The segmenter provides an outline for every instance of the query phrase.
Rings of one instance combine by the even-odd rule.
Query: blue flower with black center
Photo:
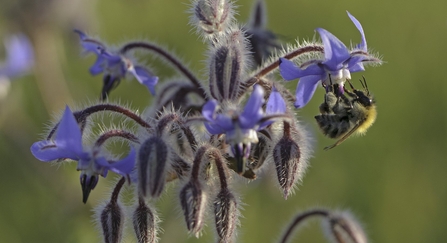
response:
[[[80,176],[83,193],[83,199],[84,203],[87,201],[90,191],[94,189],[99,179],[99,175],[106,177],[109,170],[118,174],[125,176],[131,172],[135,165],[136,155],[135,151],[132,148],[129,155],[121,160],[114,162],[109,162],[106,158],[97,155],[99,151],[85,151],[82,144],[82,136],[80,128],[72,112],[67,105],[61,120],[58,125],[54,140],[44,140],[34,143],[31,147],[32,154],[38,159],[45,162],[68,159],[78,161],[77,170],[81,171],[81,176]]]
[[[102,92],[102,99],[105,99],[110,91],[117,86],[120,80],[125,77],[127,73],[131,74],[142,84],[146,86],[153,95],[155,94],[155,86],[158,82],[158,77],[153,74],[147,69],[141,66],[135,64],[128,58],[120,54],[116,54],[108,51],[104,44],[87,36],[86,34],[78,30],[74,31],[80,36],[81,44],[85,51],[94,53],[97,57],[97,59],[93,65],[89,70],[92,75],[96,75],[104,72],[104,76],[103,80],[104,84]]]
[[[370,55],[367,50],[367,45],[363,29],[359,21],[348,12],[350,18],[361,34],[361,42],[351,51],[336,37],[325,29],[319,28],[316,29],[320,35],[324,48],[324,60],[315,59],[304,63],[299,67],[291,61],[284,58],[280,58],[280,63],[279,67],[281,76],[287,81],[300,78],[296,91],[296,96],[295,107],[300,108],[306,105],[313,95],[320,80],[323,85],[328,85],[338,83],[343,94],[344,81],[351,79],[351,73],[365,70],[364,63],[381,63],[381,60]]]
[[[271,94],[267,103],[267,108],[265,113],[262,106],[264,103],[264,89],[260,86],[255,84],[253,92],[249,98],[242,112],[231,110],[225,110],[221,113],[217,113],[219,104],[216,100],[209,100],[203,107],[202,114],[206,121],[205,126],[209,133],[214,134],[225,134],[226,142],[231,145],[232,151],[235,158],[240,161],[238,171],[242,174],[244,162],[249,156],[252,143],[258,143],[258,137],[256,132],[265,128],[276,120],[285,117],[286,106],[284,101],[278,91],[274,89]]]

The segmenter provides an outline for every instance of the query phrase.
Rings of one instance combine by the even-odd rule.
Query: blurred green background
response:
[[[441,0],[421,1],[402,0],[390,1],[314,1],[266,0],[268,8],[269,28],[279,34],[283,40],[291,43],[297,38],[312,39],[315,35],[314,28],[321,27],[327,29],[347,44],[359,42],[360,35],[344,11],[349,11],[362,23],[369,46],[379,53],[385,62],[383,66],[376,68],[367,68],[366,72],[353,74],[354,81],[365,75],[376,98],[379,112],[377,121],[364,138],[352,138],[329,152],[322,148],[335,142],[322,136],[313,120],[324,93],[322,89],[317,90],[316,97],[299,114],[302,120],[315,134],[315,153],[302,184],[293,196],[285,201],[271,178],[262,178],[249,184],[241,182],[238,191],[245,205],[237,242],[274,242],[295,213],[316,206],[349,209],[363,222],[371,242],[447,242],[447,165],[446,161],[447,141],[447,80],[445,71],[447,67],[447,2]],[[82,204],[79,176],[74,163],[59,167],[40,162],[31,155],[29,148],[32,143],[39,140],[52,116],[60,112],[66,104],[78,106],[96,101],[102,84],[101,77],[91,77],[87,71],[95,57],[82,58],[77,35],[72,32],[72,28],[80,28],[110,44],[119,44],[127,40],[144,39],[155,41],[173,50],[187,61],[196,73],[203,73],[206,47],[188,26],[188,0],[166,0],[57,0],[21,1],[1,0],[0,37],[19,31],[25,32],[32,39],[37,61],[33,73],[13,81],[8,97],[0,101],[0,242],[99,242],[100,238],[91,219],[92,210],[107,194],[112,178],[102,179],[86,205]],[[177,202],[176,188],[172,187],[156,205],[162,220],[161,242],[212,242],[213,234],[209,226],[200,240],[188,236]],[[150,94],[133,79],[122,83],[112,94],[112,99],[131,103],[133,108],[143,110],[150,101]],[[293,242],[326,242],[316,221],[300,230]],[[149,57],[146,62],[156,70],[162,81],[174,74],[172,70],[161,65],[159,60]],[[247,21],[253,0],[241,0],[236,2],[239,12],[238,18],[242,23]],[[124,242],[136,242],[131,236]]]

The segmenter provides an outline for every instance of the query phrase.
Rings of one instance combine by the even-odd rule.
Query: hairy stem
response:
[[[200,82],[192,73],[187,67],[182,64],[180,60],[179,60],[168,52],[158,46],[151,43],[143,42],[132,42],[127,44],[121,48],[120,53],[124,54],[129,51],[136,48],[140,48],[155,52],[163,57],[188,78],[191,82],[193,84],[198,88],[202,88]],[[203,98],[206,99],[206,93],[203,92],[202,95]]]
[[[327,210],[323,209],[314,209],[298,214],[293,221],[288,227],[285,233],[279,242],[282,243],[286,243],[289,239],[291,236],[294,229],[301,223],[308,218],[314,216],[319,216],[328,217],[330,213]]]
[[[83,110],[79,111],[73,113],[78,123],[81,124],[81,131],[83,131],[85,127],[87,117],[95,113],[103,111],[109,111],[116,112],[133,120],[138,124],[147,129],[151,129],[151,126],[139,116],[130,110],[117,105],[111,104],[99,104],[87,108]],[[47,140],[51,139],[57,129],[59,123],[57,123],[52,129],[48,135]]]

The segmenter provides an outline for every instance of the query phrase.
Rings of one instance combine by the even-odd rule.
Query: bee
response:
[[[324,101],[320,106],[320,115],[315,116],[318,125],[324,134],[329,138],[338,139],[338,141],[332,145],[324,148],[324,150],[332,149],[340,144],[353,134],[357,134],[361,135],[365,134],[368,128],[375,122],[377,115],[377,111],[375,101],[369,91],[367,85],[366,80],[363,76],[363,80],[359,80],[364,90],[356,90],[349,80],[348,81],[351,90],[346,89],[346,87],[342,87],[338,84],[331,84],[326,86],[326,92]]]

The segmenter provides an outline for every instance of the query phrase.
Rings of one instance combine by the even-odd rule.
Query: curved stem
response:
[[[94,147],[97,148],[98,148],[103,144],[109,139],[115,137],[121,137],[135,143],[140,143],[137,137],[133,134],[129,132],[122,130],[111,130],[104,133],[99,137],[95,143]]]
[[[162,56],[168,61],[182,73],[198,88],[202,88],[202,87],[199,80],[195,77],[189,69],[185,66],[176,58],[168,52],[158,46],[151,43],[143,42],[132,42],[127,44],[121,48],[120,53],[124,54],[129,51],[136,48],[142,48],[147,50],[152,51]],[[202,96],[206,99],[206,94],[203,92]]]
[[[314,209],[298,214],[293,221],[289,226],[286,232],[283,236],[281,240],[278,242],[282,243],[286,243],[290,237],[294,229],[301,223],[306,219],[313,216],[319,216],[328,217],[330,213],[327,210],[323,209]]]
[[[202,146],[197,150],[193,163],[191,175],[191,180],[194,181],[198,181],[199,179],[200,170],[201,166],[202,158],[205,154],[208,149],[209,149],[210,146],[206,145],[203,146]]]
[[[116,112],[133,120],[138,124],[145,128],[149,130],[151,126],[139,116],[130,110],[117,105],[109,104],[99,104],[87,108],[83,110],[79,111],[73,113],[77,121],[77,122],[81,124],[81,131],[83,131],[85,127],[87,117],[97,112],[105,111],[109,111]],[[50,132],[47,137],[48,141],[54,134],[58,127],[59,123],[57,123]]]
[[[117,203],[118,197],[121,190],[125,182],[125,177],[122,177],[118,182],[115,187],[112,193],[111,200],[109,201],[113,204]]]
[[[222,191],[223,190],[228,188],[226,172],[226,168],[227,168],[224,164],[223,158],[219,150],[215,149],[211,152],[214,159],[215,164],[219,175],[219,178]]]
[[[251,78],[244,83],[248,85],[248,86],[252,86],[255,83],[261,78],[265,76],[275,70],[279,67],[279,57],[278,60],[277,60],[266,66],[260,70]],[[284,55],[283,58],[290,60],[295,58],[300,55],[310,52],[324,52],[324,50],[323,46],[317,45],[310,45],[312,46],[307,46],[300,48],[297,49],[291,52]]]

